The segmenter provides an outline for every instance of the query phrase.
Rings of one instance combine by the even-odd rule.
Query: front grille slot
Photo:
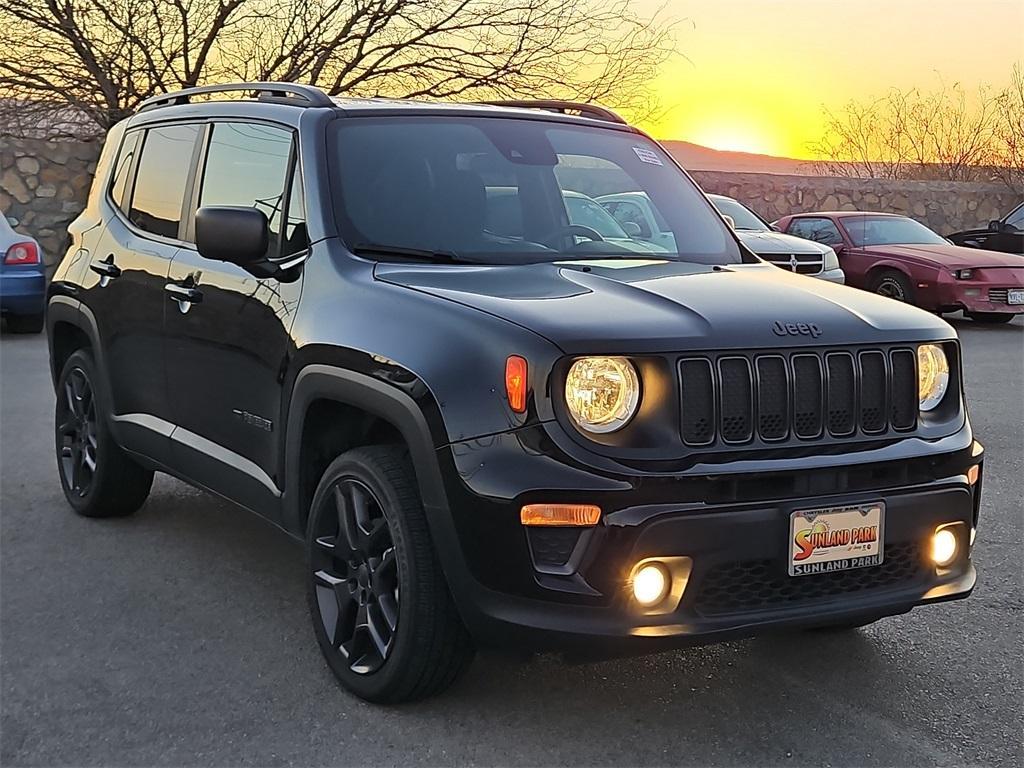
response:
[[[721,419],[720,430],[723,441],[730,443],[741,443],[750,440],[752,436],[753,413],[752,384],[750,366],[746,358],[738,357],[729,357],[719,360],[719,368],[721,392]]]
[[[763,440],[782,440],[788,435],[790,420],[789,416],[788,379],[786,361],[782,356],[761,356],[757,360],[758,420],[758,430]]]
[[[680,366],[682,386],[682,427],[684,443],[697,446],[707,445],[714,441],[715,433],[715,398],[711,362],[705,359],[683,360]]]
[[[899,589],[924,580],[929,572],[921,546],[913,541],[886,545],[883,563],[877,566],[804,576],[789,577],[784,560],[756,560],[728,563],[712,567],[702,579],[695,601],[695,609],[704,616],[746,613],[832,600],[841,595],[876,590]]]
[[[801,438],[816,438],[822,433],[822,371],[820,359],[815,355],[795,355],[793,359],[794,389],[794,433]]]
[[[884,430],[886,426],[886,368],[884,355],[879,351],[867,351],[860,354],[861,385],[860,390],[860,416],[861,428],[868,433],[876,433]]]
[[[894,428],[900,430],[909,430],[915,426],[918,409],[918,387],[916,367],[916,356],[912,350],[896,350],[891,353],[892,379],[892,394],[891,421]]]
[[[988,291],[988,298],[991,303],[1000,303],[1004,304],[1008,303],[1008,288],[990,288]]]
[[[837,436],[846,436],[852,434],[856,423],[855,384],[853,358],[849,353],[831,353],[826,356],[828,375],[828,427],[831,434]]]
[[[739,445],[758,440],[766,443],[793,440],[841,439],[915,429],[918,420],[916,353],[909,349],[884,350],[870,349],[857,351],[838,350],[750,353],[736,353],[683,359],[679,362],[683,442],[691,446]]]

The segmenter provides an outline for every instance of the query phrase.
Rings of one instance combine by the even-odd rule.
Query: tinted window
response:
[[[883,217],[858,216],[844,218],[843,223],[851,239],[856,246],[865,246],[895,244],[948,244],[943,238],[922,224],[910,218],[895,216]]]
[[[195,141],[201,128],[196,125],[175,125],[151,129],[146,133],[133,191],[129,217],[130,221],[140,229],[169,238],[177,238],[186,184],[190,168]]]
[[[270,229],[268,255],[277,256],[281,229],[283,198],[290,157],[292,134],[287,130],[254,123],[217,123],[212,126],[199,202],[199,206],[236,206],[257,208],[267,216]]]
[[[135,131],[127,134],[120,149],[111,182],[111,197],[118,208],[124,208],[125,194],[127,188],[132,162],[135,156],[136,149],[141,136],[141,131]]]
[[[282,249],[282,257],[303,252],[309,246],[304,197],[304,189],[299,164],[296,162],[293,173],[288,210],[285,228],[285,238]]]
[[[712,196],[708,198],[722,214],[730,216],[733,220],[737,230],[767,232],[771,229],[751,211],[739,202],[730,198]]]
[[[828,245],[842,244],[842,237],[833,221],[825,218],[803,218],[792,219],[786,231],[790,234]]]
[[[654,142],[630,132],[536,120],[454,117],[356,118],[333,123],[331,177],[337,185],[338,223],[346,242],[356,248],[385,247],[449,253],[467,261],[521,263],[645,252],[701,263],[736,263],[743,260],[737,244],[701,192]],[[574,194],[586,204],[607,195],[642,192],[662,214],[679,247],[669,249],[636,243],[621,231],[605,241],[581,238],[568,227],[578,211],[571,216],[565,201]],[[593,208],[610,232],[614,224]]]

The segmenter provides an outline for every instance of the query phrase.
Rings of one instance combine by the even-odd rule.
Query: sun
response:
[[[684,138],[689,141],[714,149],[719,150],[760,154],[775,154],[774,143],[766,136],[758,132],[752,128],[722,125],[703,128],[691,135]]]

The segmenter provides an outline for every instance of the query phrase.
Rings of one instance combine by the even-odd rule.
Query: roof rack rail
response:
[[[580,116],[626,125],[626,121],[614,112],[606,108],[594,104],[560,100],[498,100],[477,102],[488,105],[539,109],[564,114],[576,114]]]
[[[334,102],[321,90],[313,86],[293,83],[256,81],[194,87],[151,97],[143,101],[139,106],[138,111],[161,107],[190,103],[192,96],[225,92],[251,91],[256,93],[256,100],[296,103],[311,107],[323,107],[334,106]]]

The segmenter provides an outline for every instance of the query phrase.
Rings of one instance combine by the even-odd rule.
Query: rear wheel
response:
[[[998,324],[1007,323],[1013,320],[1016,315],[1012,313],[980,312],[965,312],[966,316],[976,322],[987,324]]]
[[[43,313],[26,315],[9,315],[6,317],[8,328],[12,333],[25,334],[33,334],[41,332],[44,326],[44,317]]]
[[[137,463],[115,443],[109,431],[102,395],[97,388],[96,369],[91,356],[86,350],[78,350],[69,357],[58,379],[55,415],[55,446],[59,475],[66,499],[78,514],[88,517],[109,517],[130,515],[143,504],[151,488],[153,473]]]
[[[372,446],[350,450],[327,467],[314,496],[307,533],[308,577],[308,601],[317,640],[331,670],[345,688],[364,699],[379,703],[396,703],[428,697],[449,687],[468,665],[473,653],[470,639],[458,615],[433,548],[412,468],[404,447]]]
[[[881,272],[872,282],[871,290],[876,293],[901,302],[913,303],[913,291],[909,280],[903,273],[893,270]]]

